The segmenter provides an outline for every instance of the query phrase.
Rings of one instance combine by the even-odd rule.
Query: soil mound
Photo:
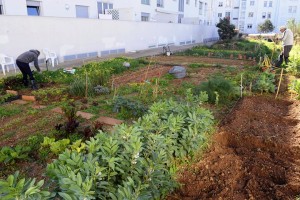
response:
[[[215,142],[201,161],[186,169],[181,172],[178,179],[183,186],[168,197],[169,200],[178,199],[232,199],[237,200],[242,199],[293,199],[300,194],[300,111],[299,102],[294,102],[283,100],[275,100],[274,97],[247,97],[241,100],[231,114],[224,120],[220,126],[220,132],[216,134],[214,140]]]

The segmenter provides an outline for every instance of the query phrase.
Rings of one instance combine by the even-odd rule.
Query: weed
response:
[[[223,76],[219,75],[215,75],[217,76],[213,76],[206,82],[201,83],[199,86],[195,87],[194,92],[194,94],[199,94],[201,90],[207,92],[208,96],[208,101],[211,103],[216,103],[218,96],[218,103],[226,103],[231,100],[232,100],[238,96],[238,88],[232,81],[226,80]]]
[[[22,110],[21,109],[17,107],[7,106],[1,106],[0,109],[0,118],[9,117],[15,115],[16,115],[22,112]]]

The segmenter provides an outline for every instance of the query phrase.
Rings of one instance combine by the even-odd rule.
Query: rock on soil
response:
[[[263,97],[247,97],[241,100],[231,114],[222,122],[219,133],[214,136],[214,143],[201,161],[182,171],[179,175],[178,180],[182,185],[182,187],[169,196],[167,200],[216,199],[233,199],[231,200],[256,199],[263,200],[270,199],[293,199],[300,194],[300,102],[295,102],[284,100],[275,100],[274,97]]]

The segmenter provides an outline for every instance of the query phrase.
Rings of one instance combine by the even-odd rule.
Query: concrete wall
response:
[[[208,39],[218,37],[217,31],[215,26],[210,26],[186,24],[147,22],[120,21],[114,20],[85,19],[63,18],[51,17],[7,16],[0,16],[0,53],[16,58],[21,53],[30,49],[36,49],[41,50],[45,48],[53,50],[58,54],[60,62],[64,60],[69,60],[79,58],[99,56],[116,53],[122,53],[130,51],[140,50],[157,47],[161,47],[167,44],[178,45],[182,45],[194,43],[200,43]]]

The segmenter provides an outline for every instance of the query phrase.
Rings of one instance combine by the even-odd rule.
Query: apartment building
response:
[[[169,23],[190,23],[197,24],[201,23],[206,24],[212,24],[212,0],[131,0],[105,0],[103,1],[95,0],[21,0],[0,0],[0,15],[21,15],[53,17],[89,18],[95,19],[99,18],[104,19],[138,21],[151,21]]]
[[[218,39],[217,30],[213,21],[213,0],[95,0],[0,0],[0,52],[8,55],[14,57],[29,49],[37,49],[41,50],[45,48],[55,51],[59,57],[60,62],[76,59],[83,59],[93,57],[99,57],[112,54],[117,54],[147,49],[148,48],[161,48],[166,45],[186,45],[212,41]]]
[[[267,19],[271,21],[277,30],[273,30],[278,33],[278,28],[282,25],[286,25],[288,20],[293,18],[300,22],[300,11],[299,13],[300,5],[300,0],[216,0],[214,4],[216,9],[217,17],[216,15],[215,22],[220,18],[227,17],[230,19],[232,24],[234,24],[239,31],[243,33],[257,33],[257,29],[258,25],[262,23]]]

